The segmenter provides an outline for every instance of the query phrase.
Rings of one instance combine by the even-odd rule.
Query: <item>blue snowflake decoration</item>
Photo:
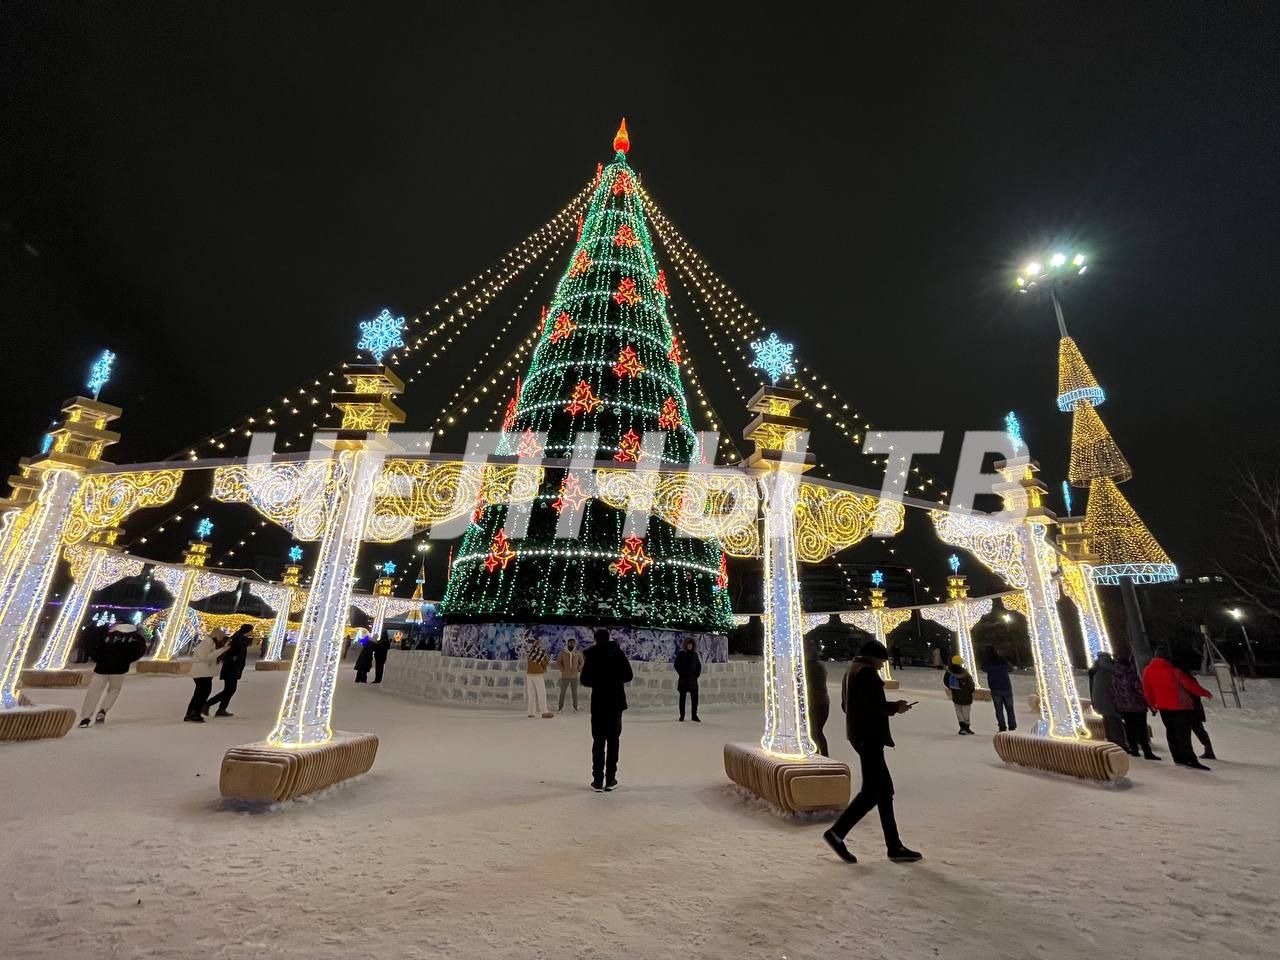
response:
[[[110,380],[112,368],[116,356],[111,350],[105,350],[93,364],[87,384],[88,389],[92,391],[94,400],[98,399],[101,389]]]
[[[362,334],[361,338],[357,343],[357,349],[367,352],[380,364],[385,356],[390,350],[406,346],[400,334],[405,328],[405,321],[403,317],[393,317],[389,310],[385,309],[373,320],[358,323]]]
[[[213,532],[214,526],[211,520],[207,517],[199,520],[196,526],[196,534],[201,541],[206,540]]]
[[[382,571],[385,576],[391,576],[395,574],[397,570],[397,566],[393,561],[388,561],[381,566]]]
[[[1072,513],[1072,496],[1070,490],[1070,486],[1068,480],[1062,480],[1062,487],[1063,500],[1066,513],[1069,517]]]
[[[1025,448],[1020,421],[1014,412],[1010,411],[1005,418],[1005,431],[1011,443],[1014,455],[1018,456]]]
[[[303,558],[303,551],[300,546],[294,545],[288,550],[288,557],[291,563],[296,564],[300,563]]]
[[[873,571],[870,577],[871,583],[874,587],[881,587],[884,581],[884,576],[883,572],[877,569],[878,570]]]
[[[956,554],[951,554],[948,560],[949,567],[953,575],[958,574],[960,566],[960,560]]]
[[[54,435],[51,433],[47,433],[43,436],[40,453],[44,454],[48,453],[52,447],[54,440]]]
[[[752,342],[751,347],[756,356],[755,360],[751,363],[751,367],[764,371],[775,385],[783,375],[796,374],[796,369],[792,361],[794,345],[780,340],[775,331],[765,340]]]

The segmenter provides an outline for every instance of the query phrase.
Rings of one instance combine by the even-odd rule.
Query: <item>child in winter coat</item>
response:
[[[951,663],[943,675],[943,684],[950,692],[959,727],[958,735],[973,735],[970,725],[971,706],[973,702],[975,685],[973,678],[964,667],[962,656],[953,656]]]

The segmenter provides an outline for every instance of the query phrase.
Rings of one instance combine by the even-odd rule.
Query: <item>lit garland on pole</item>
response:
[[[690,421],[679,364],[671,358],[674,341],[636,179],[622,151],[603,168],[583,221],[581,235],[547,310],[549,321],[538,336],[507,433],[545,437],[543,455],[674,465],[696,462],[702,457]],[[728,598],[717,586],[721,550],[715,542],[680,536],[661,518],[652,518],[639,555],[623,539],[624,513],[590,498],[582,504],[578,541],[556,540],[555,531],[560,512],[583,491],[566,488],[563,471],[548,471],[543,494],[534,501],[527,534],[515,540],[502,531],[508,508],[502,504],[484,504],[455,557],[443,602],[445,615],[455,620],[643,620],[647,625],[722,630],[729,624]],[[660,450],[644,450],[643,435],[661,431],[666,440]],[[593,449],[581,449],[580,435],[598,435]],[[617,563],[626,574],[609,571]]]

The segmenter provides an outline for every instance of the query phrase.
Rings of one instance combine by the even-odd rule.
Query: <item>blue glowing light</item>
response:
[[[389,310],[385,309],[373,320],[358,323],[362,334],[361,338],[357,343],[357,349],[367,352],[380,364],[385,356],[390,350],[406,346],[400,334],[405,329],[405,321],[403,317],[393,317]]]
[[[1057,404],[1061,412],[1071,412],[1078,401],[1083,401],[1094,407],[1102,404],[1105,400],[1105,391],[1099,386],[1084,386],[1060,394],[1057,398]]]
[[[395,563],[391,561],[388,561],[381,566],[382,571],[385,576],[390,576],[396,574],[397,567]]]
[[[100,357],[93,364],[87,384],[88,389],[92,391],[94,400],[98,399],[101,389],[110,379],[112,368],[116,356],[111,350],[104,350]]]
[[[1014,412],[1010,411],[1005,418],[1005,430],[1013,449],[1013,453],[1016,458],[1025,448],[1020,421]]]
[[[765,340],[752,342],[751,347],[757,357],[749,366],[764,371],[770,378],[775,385],[783,375],[797,373],[792,360],[794,345],[780,340],[775,331]]]
[[[211,520],[207,517],[199,520],[196,526],[196,534],[200,540],[206,540],[213,532],[214,526]]]
[[[873,571],[870,577],[871,584],[876,587],[880,587],[884,581],[884,576],[883,572],[877,569],[878,570]]]
[[[54,437],[52,433],[46,433],[42,439],[41,450],[41,454],[47,454],[52,447],[54,441]]]
[[[960,566],[960,560],[956,554],[952,554],[948,559],[948,565],[953,575],[958,574]]]
[[[1072,513],[1072,496],[1070,490],[1070,486],[1068,480],[1062,480],[1062,492],[1064,505],[1066,513],[1069,517]]]
[[[296,564],[300,563],[303,558],[303,551],[300,546],[294,545],[288,550],[288,557],[291,563]]]

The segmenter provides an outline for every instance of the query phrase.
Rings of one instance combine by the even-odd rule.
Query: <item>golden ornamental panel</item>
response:
[[[902,503],[801,481],[795,517],[797,558],[802,562],[817,563],[859,542],[870,535],[893,536],[903,529],[905,509]]]
[[[167,504],[174,498],[182,479],[182,472],[177,470],[158,470],[112,474],[91,474],[83,478],[73,498],[63,533],[63,544],[70,545],[86,542],[95,531],[121,525],[125,519],[137,510]]]
[[[213,496],[221,502],[250,504],[262,516],[291,532],[296,540],[315,541],[323,534],[327,514],[336,489],[335,461],[330,458],[290,463],[261,463],[239,464],[218,468],[214,475]]]

